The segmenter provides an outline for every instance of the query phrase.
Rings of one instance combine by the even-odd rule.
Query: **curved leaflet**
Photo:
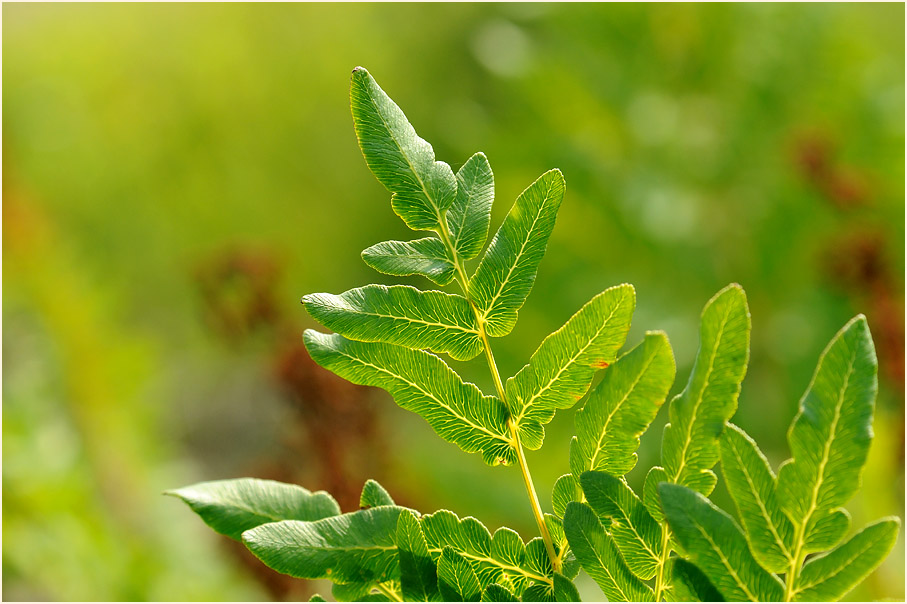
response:
[[[335,334],[329,335],[307,329],[304,335],[305,344],[312,358],[320,365],[356,384],[380,387],[388,391],[400,407],[415,412],[424,418],[444,440],[456,444],[466,452],[481,452],[484,461],[490,465],[498,463],[513,463],[514,455],[506,424],[506,412],[502,403],[493,397],[485,396],[472,384],[467,384],[439,358],[427,352],[381,343],[356,342]]]

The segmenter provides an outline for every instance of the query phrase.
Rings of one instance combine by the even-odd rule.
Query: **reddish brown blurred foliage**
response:
[[[217,252],[198,266],[195,276],[204,304],[205,321],[230,346],[240,346],[252,337],[263,338],[270,351],[270,374],[276,389],[282,393],[287,405],[295,411],[296,424],[288,433],[292,435],[286,445],[292,457],[277,456],[259,461],[255,476],[295,483],[305,482],[306,488],[326,490],[335,497],[344,511],[357,510],[362,486],[368,477],[383,478],[385,466],[386,437],[379,428],[373,402],[373,389],[355,385],[318,366],[308,355],[301,338],[302,327],[282,312],[278,294],[282,266],[273,253],[258,249],[234,247]],[[312,593],[306,582],[271,572],[238,543],[231,548],[242,558],[273,597],[284,600],[306,598]],[[315,476],[301,473],[302,459]]]

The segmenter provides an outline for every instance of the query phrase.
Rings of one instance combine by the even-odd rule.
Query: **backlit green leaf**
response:
[[[566,324],[546,338],[532,356],[528,364],[506,382],[506,396],[513,420],[520,432],[522,444],[532,450],[542,447],[543,426],[552,419],[556,410],[572,407],[586,393],[596,372],[614,361],[617,352],[624,342],[629,329],[635,304],[635,292],[632,286],[624,284],[606,290],[593,298],[568,320]]]
[[[331,495],[322,491],[313,493],[299,486],[272,481],[249,478],[205,482],[166,492],[165,494],[180,497],[209,526],[217,532],[240,541],[244,531],[264,524],[282,520],[316,520],[340,514],[340,508]]]
[[[564,529],[572,550],[585,571],[595,580],[610,601],[651,601],[655,598],[652,589],[637,578],[625,564],[611,538],[606,532],[593,510],[587,505],[572,501],[568,506],[564,518]]]
[[[526,589],[523,595],[523,601],[530,602],[556,602],[553,585],[543,584],[535,584]]]
[[[553,586],[555,599],[559,602],[580,602],[581,600],[579,593],[574,583],[564,576],[559,573],[555,573]]]
[[[627,565],[634,574],[642,579],[648,579],[656,575],[661,547],[661,528],[651,517],[640,500],[632,490],[623,480],[601,472],[584,472],[581,477],[581,485],[590,505],[597,514],[611,519],[609,531],[623,558]]]
[[[533,285],[539,264],[545,252],[565,190],[564,178],[559,170],[552,170],[545,173],[520,195],[493,239],[468,287],[469,297],[477,306],[485,323],[489,336],[499,337],[508,334],[516,323],[517,313],[525,301]]]
[[[483,347],[475,321],[475,317],[466,299],[461,296],[437,291],[422,291],[409,286],[368,285],[339,294],[308,294],[302,299],[307,311],[326,327],[350,339],[368,342],[382,342],[418,349],[427,349],[441,353],[448,352],[454,359],[463,360],[472,358],[481,352]]]
[[[877,388],[877,360],[866,319],[861,315],[851,320],[833,339],[823,353],[811,383],[800,403],[799,411],[787,435],[793,458],[780,467],[778,479],[778,499],[784,510],[798,528],[795,549],[810,552],[823,550],[834,546],[847,529],[840,513],[834,509],[846,503],[859,487],[860,476],[872,438],[872,420]]]
[[[575,416],[576,436],[570,447],[571,470],[576,477],[588,470],[600,470],[621,477],[636,465],[639,438],[657,414],[674,380],[675,367],[673,355],[666,336],[660,332],[646,333],[644,341],[622,357],[605,371],[603,379],[590,395],[582,409]]]
[[[663,509],[672,530],[688,557],[726,598],[737,601],[781,601],[784,589],[779,579],[761,567],[752,556],[743,533],[731,517],[715,506],[703,496],[689,488],[669,483],[660,483],[659,490]]]
[[[502,586],[496,584],[492,584],[485,588],[483,592],[482,599],[483,602],[516,602],[520,601],[514,594]]]
[[[462,602],[475,602],[480,601],[482,592],[478,579],[469,562],[452,548],[446,545],[443,550],[438,562],[438,577],[440,592],[445,601]]]
[[[675,557],[670,560],[668,571],[671,577],[673,594],[676,602],[722,602],[726,599],[712,584],[699,568],[692,563],[682,558]]]
[[[360,498],[360,508],[367,508],[388,505],[395,505],[394,501],[385,489],[376,481],[372,479],[368,479],[363,488]]]
[[[894,516],[873,523],[830,552],[811,559],[803,567],[795,587],[795,601],[837,601],[872,573],[886,557],[896,542],[901,521]]]
[[[430,144],[418,136],[399,107],[389,98],[365,69],[358,67],[352,73],[351,104],[355,130],[367,164],[377,179],[392,193],[392,208],[411,229],[418,230],[434,230],[440,228],[440,220],[457,197],[457,180],[449,165],[435,160],[434,152]]]
[[[326,602],[326,600],[321,595],[316,593],[317,594],[313,594],[309,600],[309,602]]]
[[[419,520],[415,514],[409,511],[403,511],[398,518],[396,537],[400,567],[402,597],[407,601],[436,601],[441,599],[438,589],[436,566],[428,550],[427,542],[421,529]]]
[[[466,452],[481,452],[486,463],[511,463],[515,460],[506,423],[506,412],[502,403],[496,398],[483,395],[475,385],[466,383],[439,358],[429,353],[381,343],[366,343],[353,341],[336,334],[327,335],[308,329],[304,335],[305,344],[312,358],[320,365],[356,384],[380,387],[388,391],[399,406],[421,415],[444,440],[456,444]]]
[[[792,525],[779,506],[776,495],[776,480],[768,462],[756,444],[743,430],[729,423],[721,439],[721,461],[723,475],[729,491],[734,500],[754,556],[763,567],[774,572],[786,572],[790,567],[793,557],[791,546],[794,534]]]
[[[658,492],[658,483],[669,481],[667,475],[663,468],[657,466],[650,469],[646,476],[643,491],[643,503],[652,518],[658,522],[663,522],[664,518],[663,512],[661,508],[660,499]]]
[[[243,541],[252,553],[273,570],[299,578],[314,579],[329,579],[341,583],[359,583],[378,582],[399,578],[399,568],[395,539],[398,516],[404,509],[393,506],[383,506],[310,522],[290,520],[265,524],[242,533]]]
[[[532,581],[551,583],[548,572],[535,564],[535,552],[528,552],[519,535],[510,529],[502,527],[492,535],[482,523],[471,517],[460,519],[450,511],[442,510],[422,517],[421,524],[431,554],[436,558],[445,547],[451,547],[470,562],[478,578],[480,586],[484,588],[494,583],[500,584],[517,595],[521,594]],[[548,554],[543,551],[546,560]]]
[[[397,241],[384,241],[371,246],[362,252],[361,256],[368,265],[381,273],[397,276],[422,275],[441,286],[451,282],[455,276],[455,267],[448,257],[446,249],[442,241],[436,237],[427,237],[407,242]]]
[[[740,386],[745,374],[749,355],[750,317],[744,292],[739,285],[733,284],[723,289],[708,302],[702,313],[700,332],[700,347],[687,386],[670,404],[670,422],[664,432],[662,451],[663,464],[670,482],[688,486],[705,495],[710,494],[717,480],[711,469],[719,458],[718,439],[726,423],[736,410]]]
[[[578,481],[573,474],[565,474],[558,478],[553,488],[552,498],[553,510],[558,517],[563,518],[567,505],[572,501],[582,501],[583,494]]]
[[[467,260],[474,258],[480,253],[487,237],[494,194],[494,177],[488,161],[484,154],[480,152],[470,157],[457,173],[457,196],[446,215],[452,243],[460,259]]]

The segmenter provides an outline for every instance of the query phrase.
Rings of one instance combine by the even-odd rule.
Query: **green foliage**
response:
[[[204,482],[164,493],[180,498],[216,532],[241,541],[243,532],[263,524],[285,520],[315,521],[340,514],[340,508],[332,496],[322,491],[313,493],[301,487],[268,480],[244,478],[240,479]]]
[[[456,281],[460,294],[421,290],[405,285],[368,285],[339,294],[313,293],[302,298],[308,312],[336,334],[306,330],[303,341],[315,362],[353,383],[379,387],[389,392],[399,406],[419,414],[443,439],[468,452],[478,452],[488,465],[519,465],[541,536],[527,542],[506,526],[491,532],[479,520],[444,510],[425,515],[396,505],[385,489],[370,479],[362,490],[359,510],[343,515],[328,495],[251,479],[204,484],[175,491],[217,531],[238,538],[270,568],[296,577],[333,580],[335,599],[367,601],[577,601],[580,595],[573,582],[581,566],[611,601],[708,600],[797,600],[809,597],[839,598],[877,566],[893,545],[900,524],[894,519],[876,523],[828,553],[804,563],[807,554],[835,547],[849,528],[849,517],[840,508],[857,488],[871,437],[876,361],[866,322],[858,316],[837,336],[825,353],[788,436],[794,458],[783,466],[777,479],[754,441],[731,423],[749,358],[750,316],[745,294],[738,284],[725,287],[708,302],[701,315],[699,352],[685,388],[671,402],[662,442],[662,466],[649,469],[640,499],[624,476],[635,467],[640,439],[665,401],[675,378],[674,354],[664,332],[648,332],[640,343],[621,356],[636,303],[634,287],[625,284],[603,290],[544,340],[519,373],[504,381],[498,372],[489,338],[508,335],[531,290],[566,189],[561,172],[549,170],[520,194],[470,277],[463,261],[480,256],[489,228],[495,178],[483,153],[474,154],[454,175],[364,68],[355,68],[350,98],[356,132],[369,169],[392,193],[392,208],[410,228],[433,234],[410,242],[389,241],[371,246],[361,254],[367,264],[388,275],[423,275],[441,286]],[[569,470],[552,488],[553,515],[542,512],[523,451],[542,447],[546,425],[558,410],[571,408],[587,394],[599,370],[605,373],[575,417],[576,434],[570,445]],[[464,381],[438,354],[465,361],[484,352],[496,388],[493,396]],[[718,460],[743,526],[707,500],[718,479],[713,469]]]

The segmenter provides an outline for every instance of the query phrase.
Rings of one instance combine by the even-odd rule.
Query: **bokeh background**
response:
[[[375,477],[401,502],[427,512],[445,508],[481,518],[492,529],[506,523],[530,538],[536,533],[517,470],[491,467],[439,440],[422,420],[397,408],[383,392],[346,385],[311,365],[301,345],[300,332],[314,325],[297,301],[305,293],[392,282],[361,262],[358,252],[377,241],[411,236],[359,155],[349,114],[348,85],[351,67],[365,65],[406,112],[417,129],[456,170],[474,151],[485,151],[497,176],[494,230],[522,189],[551,166],[564,170],[569,189],[535,287],[512,334],[495,344],[502,373],[516,373],[542,339],[599,290],[625,281],[635,284],[639,296],[630,345],[649,329],[664,329],[674,345],[680,392],[696,352],[699,310],[720,287],[738,281],[747,291],[753,322],[751,361],[735,421],[757,439],[775,466],[789,455],[784,435],[821,351],[837,330],[858,311],[867,314],[882,365],[874,442],[861,493],[848,505],[857,527],[886,514],[904,515],[904,5],[352,4],[7,4],[3,5],[3,597],[8,600],[191,600],[298,599],[324,587],[275,575],[203,525],[184,505],[160,492],[196,481],[249,475],[291,481],[332,491],[347,511],[354,508],[364,478]],[[566,471],[572,411],[558,413],[542,450],[527,456],[545,507],[555,478]],[[904,537],[888,560],[850,599],[904,599]],[[657,457],[665,411],[646,435],[631,483],[638,485]],[[491,391],[482,358],[455,366],[466,378]],[[583,595],[602,598],[589,580]],[[733,509],[721,487],[714,499]]]

